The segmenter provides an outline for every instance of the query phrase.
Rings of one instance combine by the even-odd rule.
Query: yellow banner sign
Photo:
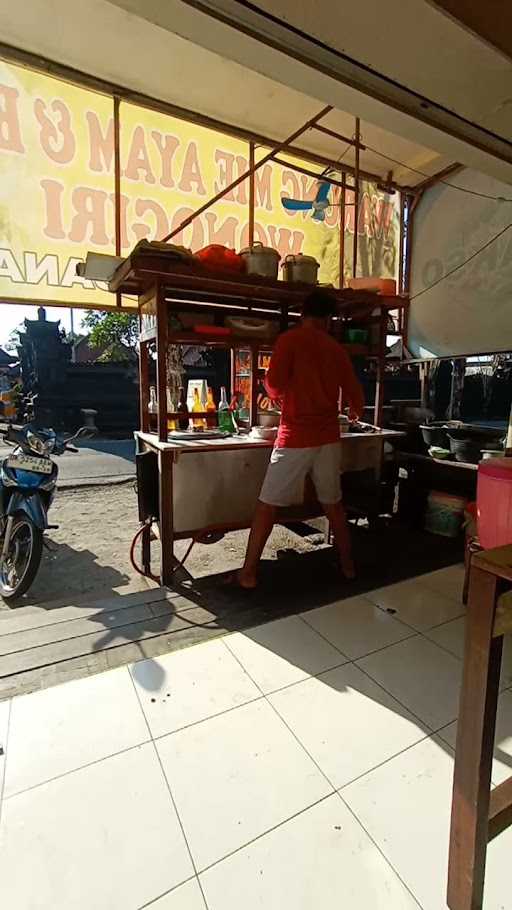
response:
[[[115,301],[102,284],[76,276],[76,267],[88,250],[115,254],[114,130],[113,99],[10,64],[0,63],[0,299],[49,302],[86,308],[111,306]],[[174,229],[201,204],[227,186],[248,167],[248,143],[147,109],[123,103],[120,108],[120,144],[121,178],[120,215],[122,255],[126,255],[140,238],[159,239]],[[311,210],[291,213],[282,206],[281,197],[312,201],[317,192],[317,181],[284,165],[265,164],[256,174],[255,239],[278,250],[281,256],[302,251],[320,261],[319,281],[338,285],[340,262],[340,212],[338,188],[332,187],[325,222],[314,221]],[[363,183],[358,216],[359,260],[358,274],[395,278],[398,266],[398,202]],[[221,243],[238,251],[248,244],[249,201],[247,180],[198,218],[174,239],[195,251],[211,243]],[[355,217],[353,206],[347,206],[345,216],[345,275],[349,276]]]

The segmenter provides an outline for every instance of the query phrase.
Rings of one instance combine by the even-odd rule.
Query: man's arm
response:
[[[340,384],[342,395],[343,407],[347,402],[349,406],[349,415],[351,419],[359,419],[363,414],[365,403],[364,395],[362,387],[356,375],[350,358],[345,349],[340,346],[341,355],[340,358]]]
[[[266,374],[265,381],[265,386],[270,398],[275,399],[282,399],[291,378],[293,357],[288,332],[279,337],[273,351],[269,367]]]

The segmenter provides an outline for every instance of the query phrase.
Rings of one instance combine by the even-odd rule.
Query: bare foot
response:
[[[248,573],[243,569],[236,572],[236,579],[239,585],[243,588],[247,590],[252,590],[256,588],[257,584],[257,579],[255,575]]]
[[[350,581],[355,580],[356,576],[355,566],[352,560],[348,560],[341,563],[341,570],[346,580]]]
[[[243,568],[237,572],[233,572],[227,577],[223,583],[227,587],[240,588],[245,591],[251,591],[256,589],[257,585],[257,581],[256,577],[244,572]]]

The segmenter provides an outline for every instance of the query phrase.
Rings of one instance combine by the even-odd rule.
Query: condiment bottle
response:
[[[176,420],[168,415],[175,411],[174,404],[171,397],[170,389],[167,389],[167,408],[168,414],[167,423],[168,431],[172,431],[176,430]]]
[[[221,398],[218,409],[218,424],[221,431],[229,433],[233,433],[235,429],[233,417],[227,400],[225,387],[221,387]]]
[[[213,391],[211,387],[208,387],[207,396],[206,410],[208,415],[207,418],[207,424],[208,428],[215,428],[217,425],[217,421],[216,410],[217,410],[213,396]]]
[[[150,386],[150,391],[148,409],[149,413],[155,415],[158,413],[158,406],[156,394],[156,389],[154,386]]]
[[[195,386],[193,393],[194,397],[194,401],[192,411],[196,413],[203,413],[203,406],[199,394],[199,389]],[[204,429],[206,423],[205,419],[201,418],[194,418],[193,423],[194,427],[198,429]]]
[[[180,386],[179,393],[179,398],[178,403],[177,410],[180,415],[184,415],[178,418],[178,426],[181,431],[187,431],[189,424],[188,410],[187,403],[184,388]]]

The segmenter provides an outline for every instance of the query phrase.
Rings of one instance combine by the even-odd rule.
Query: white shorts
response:
[[[259,497],[260,501],[273,506],[289,506],[303,502],[306,475],[311,475],[319,502],[326,505],[338,503],[341,499],[340,473],[341,469],[341,443],[337,443],[305,448],[274,448]]]

